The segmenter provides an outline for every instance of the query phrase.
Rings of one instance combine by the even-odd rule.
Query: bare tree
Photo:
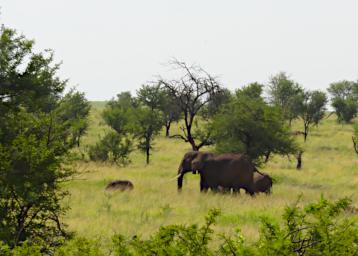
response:
[[[161,78],[159,79],[159,83],[166,88],[177,101],[182,113],[184,117],[184,126],[180,127],[184,134],[180,135],[174,135],[170,137],[178,137],[191,144],[193,150],[198,151],[202,146],[211,145],[210,134],[198,136],[193,135],[192,127],[193,127],[194,120],[200,110],[209,102],[212,95],[217,93],[221,90],[219,84],[216,78],[212,76],[200,67],[195,65],[189,66],[184,62],[175,59],[169,63],[175,69],[181,72],[182,74],[178,79],[168,80]]]

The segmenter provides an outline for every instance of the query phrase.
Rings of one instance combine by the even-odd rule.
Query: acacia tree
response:
[[[316,91],[307,91],[302,95],[302,99],[296,103],[298,103],[297,107],[299,112],[299,117],[302,119],[304,127],[304,141],[306,142],[307,137],[310,129],[313,125],[318,125],[323,118],[325,113],[326,108],[325,108],[327,101],[327,97],[324,92]]]
[[[353,118],[357,116],[358,110],[358,82],[349,81],[343,80],[345,81],[341,81],[334,83],[330,84],[328,91],[332,97],[332,105],[338,118],[338,122],[343,122],[347,123],[351,122]]]
[[[303,88],[297,83],[289,78],[286,73],[282,72],[270,78],[269,85],[268,84],[269,90],[270,102],[274,105],[280,107],[284,118],[288,120],[290,127],[293,120],[298,117],[298,113],[297,104],[300,99],[303,92]]]
[[[198,66],[188,66],[186,63],[175,60],[170,63],[174,68],[182,72],[182,75],[177,79],[167,80],[160,78],[159,80],[159,84],[164,86],[177,101],[183,115],[184,121],[184,126],[181,127],[183,134],[174,135],[171,137],[178,137],[189,143],[194,151],[198,151],[201,147],[211,144],[210,135],[209,133],[204,136],[199,136],[194,134],[192,129],[195,119],[200,111],[210,100],[210,96],[221,90],[217,79]]]
[[[66,165],[71,148],[76,146],[70,135],[75,121],[71,116],[62,115],[61,105],[63,92],[67,82],[58,78],[57,73],[59,65],[53,64],[53,52],[33,53],[33,42],[18,34],[13,30],[1,26],[0,35],[0,174],[0,240],[13,247],[26,240],[43,241],[44,245],[50,245],[56,242],[58,238],[66,234],[61,219],[66,210],[60,202],[68,194],[60,183],[71,178],[72,172]]]

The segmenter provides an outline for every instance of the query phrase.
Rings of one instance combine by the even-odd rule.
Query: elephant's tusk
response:
[[[171,181],[176,180],[179,176],[183,175],[181,173],[171,179],[169,180]]]

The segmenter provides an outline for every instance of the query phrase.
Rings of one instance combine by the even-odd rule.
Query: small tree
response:
[[[59,109],[59,114],[63,122],[70,120],[68,124],[71,128],[71,139],[79,148],[80,144],[80,139],[86,132],[88,128],[89,124],[88,118],[91,107],[89,101],[85,98],[84,93],[77,92],[72,89],[69,93],[67,93],[61,101]]]
[[[169,133],[172,122],[175,122],[179,120],[181,112],[176,100],[169,92],[166,88],[161,88],[160,85],[155,85],[151,86],[147,85],[143,85],[137,93],[138,101],[150,108],[152,110],[159,110],[163,120],[163,123],[166,129],[166,137],[169,137]]]
[[[271,104],[272,104],[281,108],[284,118],[289,121],[290,127],[292,120],[298,117],[297,105],[297,101],[303,92],[303,90],[301,86],[289,78],[286,73],[282,72],[272,77],[271,78],[269,84],[269,92]]]
[[[189,143],[194,151],[198,150],[202,147],[211,143],[210,137],[204,136],[200,142],[197,141],[198,137],[193,134],[192,128],[197,115],[200,111],[210,100],[210,96],[216,93],[220,90],[219,84],[216,79],[201,68],[197,66],[188,66],[186,63],[175,60],[170,64],[176,69],[183,72],[183,74],[179,79],[169,80],[160,79],[159,84],[163,85],[177,101],[182,113],[184,117],[184,127],[182,127],[183,135],[175,135],[172,137],[178,137]]]
[[[104,162],[107,161],[111,161],[119,165],[124,165],[129,162],[128,157],[132,150],[132,142],[131,140],[112,130],[112,131],[106,133],[106,135],[98,142],[94,145],[89,147],[89,156],[91,160],[96,161],[100,161]]]
[[[271,153],[284,154],[292,154],[296,152],[296,145],[282,117],[282,113],[275,107],[267,105],[262,98],[260,93],[251,94],[254,90],[256,93],[259,87],[252,85],[239,89],[236,93],[236,97],[215,116],[212,123],[209,128],[213,131],[213,136],[217,151],[222,152],[227,152],[244,153],[248,155],[258,164],[262,162],[265,158],[267,159]]]
[[[163,125],[163,121],[161,117],[160,112],[156,110],[152,110],[145,107],[139,107],[134,110],[132,116],[131,123],[132,127],[131,128],[131,133],[139,140],[138,147],[142,152],[145,152],[146,156],[146,163],[149,164],[150,158],[150,152],[153,147],[153,141],[155,136],[159,134]]]
[[[357,116],[358,110],[358,82],[346,81],[335,82],[337,83],[332,83],[328,89],[328,91],[332,97],[332,105],[335,110],[336,114],[338,118],[338,122],[343,122],[347,123],[351,122],[353,118]]]
[[[318,125],[323,118],[326,110],[325,106],[327,102],[327,98],[325,92],[315,91],[306,91],[302,96],[302,100],[298,101],[299,105],[297,106],[299,113],[299,117],[303,120],[304,128],[304,141],[306,142],[307,137],[310,129],[313,125]]]

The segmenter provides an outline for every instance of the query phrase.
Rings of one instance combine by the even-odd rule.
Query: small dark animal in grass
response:
[[[116,180],[111,182],[106,186],[106,190],[118,190],[122,191],[127,190],[132,190],[134,188],[133,183],[127,180]]]
[[[260,192],[268,194],[270,195],[273,182],[271,177],[268,174],[264,173],[255,172],[254,175],[254,187],[255,193],[259,193]]]

